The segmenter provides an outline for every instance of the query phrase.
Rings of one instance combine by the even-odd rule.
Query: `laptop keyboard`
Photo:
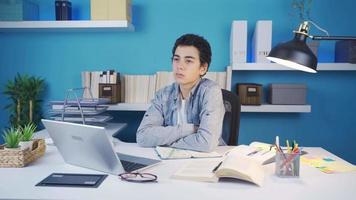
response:
[[[146,167],[147,165],[142,164],[128,161],[122,160],[119,161],[122,163],[123,167],[126,172],[130,172]]]

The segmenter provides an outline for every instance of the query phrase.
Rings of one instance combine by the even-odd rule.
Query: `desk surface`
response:
[[[331,199],[353,199],[356,195],[356,172],[343,173],[337,174],[325,174],[314,168],[308,166],[302,165],[300,178],[279,178],[274,175],[274,163],[264,166],[266,176],[263,188],[249,183],[240,181],[227,181],[216,183],[197,182],[171,179],[170,176],[184,164],[189,160],[165,160],[160,164],[144,171],[158,175],[158,183],[146,183],[144,184],[121,181],[117,176],[109,175],[99,188],[94,189],[90,188],[35,187],[36,184],[53,172],[70,173],[100,173],[96,171],[66,164],[58,152],[56,147],[48,144],[45,156],[39,159],[25,168],[0,168],[0,199],[116,199],[188,199],[200,199],[204,200],[215,199],[289,199],[320,199],[324,200]],[[158,158],[153,149],[149,148],[142,148],[133,143],[126,143],[119,141],[115,141],[115,148],[120,152],[135,155],[140,155],[152,158]],[[305,150],[312,154],[327,155],[335,159],[341,159],[320,148],[305,148]],[[219,151],[224,151],[224,147],[220,147]]]

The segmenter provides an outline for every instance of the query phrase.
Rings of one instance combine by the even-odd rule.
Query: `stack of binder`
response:
[[[230,37],[230,63],[233,67],[239,63],[246,63],[247,61],[247,39],[248,37],[247,32],[248,28],[246,20],[236,20],[232,22],[232,25]]]
[[[252,41],[252,62],[259,63],[270,63],[270,61],[266,58],[269,53],[271,49],[272,43],[272,21],[270,20],[260,20],[256,22],[256,26]]]
[[[84,124],[90,123],[92,124],[101,123],[105,123],[113,118],[106,112],[109,106],[104,104],[106,104],[109,102],[109,99],[99,98],[92,98],[88,99],[84,98],[79,98],[69,99],[67,94],[65,100],[53,101],[49,101],[50,107],[48,113],[51,119],[61,121],[76,122],[80,122]],[[82,88],[76,89],[70,89],[66,92],[74,92]]]

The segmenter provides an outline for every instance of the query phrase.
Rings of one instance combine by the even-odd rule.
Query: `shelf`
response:
[[[262,71],[298,71],[275,63],[240,63],[232,66],[232,70],[243,71],[251,71],[255,70]],[[356,64],[346,63],[319,63],[317,67],[317,71],[356,71]]]
[[[85,30],[85,31],[92,30],[94,31],[103,30],[130,31],[134,31],[134,26],[125,20],[110,20],[112,21],[104,20],[72,20],[70,21],[0,21],[0,32],[11,32],[34,31],[56,31],[60,30],[67,31],[78,31]]]
[[[306,113],[311,112],[311,106],[309,105],[262,105],[260,106],[241,106],[241,112],[274,112],[293,113]],[[111,105],[109,106],[108,111],[145,111],[149,108],[150,104],[136,104],[122,103],[118,103],[120,104]]]
[[[265,105],[255,106],[250,106],[242,105],[241,108],[241,112],[268,112],[287,113],[307,113],[311,112],[311,106],[309,105],[271,105],[263,104]]]

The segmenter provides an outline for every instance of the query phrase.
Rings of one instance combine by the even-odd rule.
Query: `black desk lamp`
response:
[[[272,48],[267,58],[268,59],[276,63],[295,69],[303,71],[312,73],[316,73],[317,63],[317,58],[307,45],[306,40],[308,37],[314,40],[356,40],[356,37],[348,36],[313,36],[308,34],[309,29],[308,20],[299,25],[299,29],[297,31],[293,31],[295,34],[294,39],[284,43],[281,43]]]

